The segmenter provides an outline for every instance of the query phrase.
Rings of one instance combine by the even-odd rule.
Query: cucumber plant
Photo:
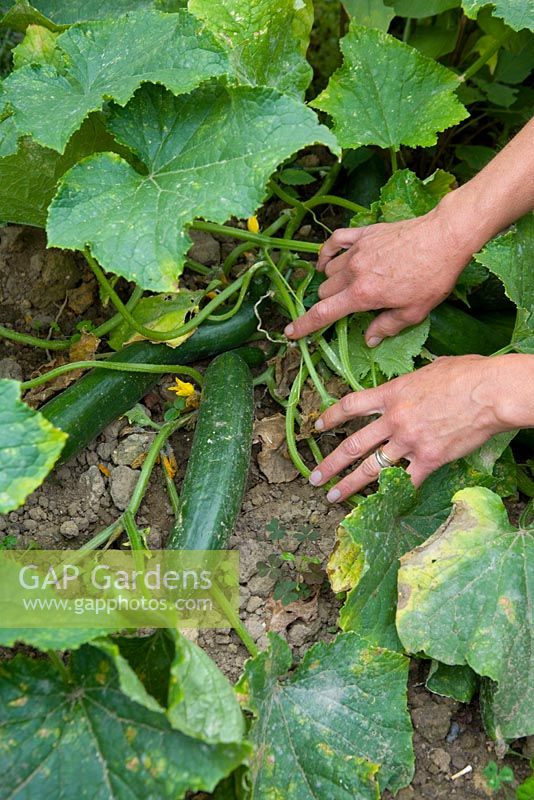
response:
[[[461,275],[453,295],[425,321],[369,351],[362,336],[369,315],[359,314],[292,346],[270,323],[272,312],[289,321],[314,304],[320,279],[312,263],[333,219],[356,225],[410,218],[428,212],[457,183],[474,175],[531,115],[534,26],[533,3],[471,0],[348,0],[329,4],[326,37],[320,0],[315,21],[312,0],[121,0],[112,5],[96,0],[0,0],[2,69],[11,50],[12,62],[0,84],[0,220],[44,228],[50,246],[76,251],[95,276],[105,303],[115,312],[96,328],[82,321],[69,337],[55,329],[49,339],[0,323],[0,336],[21,346],[66,353],[88,332],[116,353],[93,361],[71,361],[27,382],[0,379],[0,514],[17,509],[58,463],[74,456],[114,418],[129,411],[164,373],[205,384],[182,498],[174,485],[167,438],[198,415],[179,402],[160,421],[127,511],[83,548],[107,547],[123,530],[134,550],[146,547],[135,518],[159,455],[176,520],[169,547],[223,546],[239,510],[250,454],[253,385],[266,387],[284,414],[288,453],[302,477],[322,458],[320,439],[310,433],[309,392],[318,410],[333,402],[340,381],[356,391],[417,368],[438,354],[534,352],[533,214],[529,214],[483,249]],[[432,659],[431,690],[468,700],[478,685],[486,729],[502,750],[512,738],[534,734],[533,628],[534,536],[529,514],[512,527],[498,495],[531,494],[532,464],[515,465],[510,437],[497,438],[472,456],[441,468],[417,492],[401,468],[383,470],[377,493],[352,500],[327,568],[333,590],[344,597],[336,640],[312,646],[296,669],[284,639],[271,633],[269,648],[261,653],[238,617],[231,623],[251,654],[236,690],[202,649],[177,632],[103,637],[101,630],[1,628],[0,645],[25,643],[48,654],[40,660],[20,654],[0,668],[0,731],[9,732],[0,751],[0,798],[43,795],[69,800],[87,786],[97,798],[182,797],[192,791],[217,792],[216,797],[367,800],[409,784],[415,767],[406,698],[409,653]],[[190,257],[192,231],[205,231],[231,243],[223,263],[209,268]],[[89,372],[37,411],[24,402],[25,392],[75,368]],[[296,373],[284,394],[277,381],[276,363],[294,346],[298,355]],[[229,353],[251,339],[268,341],[273,359],[263,366],[258,350]],[[211,450],[211,432],[224,423],[230,433]],[[192,365],[221,353],[203,375]],[[472,577],[480,588],[476,597],[462,591]],[[216,503],[211,504],[215,466],[220,476]],[[454,571],[440,569],[454,552]],[[242,357],[257,370],[253,381]],[[199,290],[186,289],[193,273]]]

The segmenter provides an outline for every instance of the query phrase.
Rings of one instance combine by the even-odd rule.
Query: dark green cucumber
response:
[[[226,352],[213,360],[206,371],[199,413],[191,451],[181,491],[181,511],[169,537],[168,548],[194,550],[224,549],[233,530],[243,497],[251,455],[253,418],[253,389],[251,371],[241,358],[233,352]]]
[[[39,409],[45,417],[69,436],[59,462],[65,462],[80,451],[101,432],[111,422],[129,410],[157,383],[161,376],[151,373],[125,372],[93,369]],[[109,360],[121,362],[163,364],[188,364],[242,345],[256,329],[257,323],[252,303],[246,302],[235,316],[221,323],[203,323],[193,335],[177,348],[172,348],[164,344],[156,344],[145,341],[134,343],[116,352]]]
[[[436,355],[455,355],[476,354],[489,355],[499,350],[510,342],[514,323],[513,317],[501,314],[491,315],[486,315],[483,321],[449,303],[443,303],[431,312],[430,318],[431,324],[427,345],[429,350]]]

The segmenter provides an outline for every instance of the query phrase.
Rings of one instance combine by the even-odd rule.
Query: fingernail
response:
[[[370,347],[374,347],[380,344],[381,340],[379,337],[371,337],[367,342],[368,346]]]
[[[336,502],[341,497],[341,493],[337,488],[333,488],[328,492],[327,496],[327,500],[332,503]]]
[[[292,324],[288,324],[284,330],[284,332],[286,336],[290,336],[294,334],[294,325]]]
[[[309,481],[312,485],[316,486],[317,485],[321,482],[323,477],[321,472],[318,470],[314,470],[309,477]]]
[[[318,430],[323,430],[324,428],[324,422],[323,420],[319,418],[315,423],[315,428]]]

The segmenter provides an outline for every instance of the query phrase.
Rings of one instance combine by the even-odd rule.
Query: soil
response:
[[[239,549],[241,565],[241,616],[251,634],[260,646],[266,645],[268,629],[280,628],[298,658],[315,641],[333,639],[339,604],[329,588],[325,573],[321,585],[314,584],[311,598],[284,617],[272,599],[274,579],[260,576],[257,565],[271,554],[289,550],[316,556],[324,569],[338,525],[345,513],[343,508],[329,506],[323,495],[298,476],[284,483],[269,483],[257,464],[260,445],[256,443],[242,512],[229,546]],[[116,518],[124,507],[138,473],[138,457],[146,450],[150,437],[121,419],[108,427],[85,451],[57,470],[28,499],[24,507],[0,517],[0,537],[13,536],[19,549],[34,546],[52,549],[77,548]],[[416,772],[412,785],[398,793],[399,800],[454,797],[464,800],[484,799],[491,795],[481,772],[490,760],[497,760],[493,745],[484,732],[476,701],[466,706],[430,693],[423,687],[429,662],[413,661],[410,669],[409,704],[415,731]],[[97,293],[88,275],[72,255],[45,250],[44,235],[39,231],[12,226],[0,229],[0,322],[23,332],[37,328],[41,337],[56,324],[66,336],[81,316],[99,321],[96,302],[80,313],[78,299]],[[173,517],[159,468],[155,470],[138,517],[139,524],[150,528],[148,540],[151,548],[163,547]],[[247,652],[233,631],[199,631],[198,640],[233,682],[239,677]],[[48,360],[46,352],[0,340],[0,377],[27,379]],[[319,533],[317,540],[299,545],[291,532],[282,540],[273,542],[266,527],[274,517],[289,533],[306,524]],[[170,440],[179,466],[178,484],[187,461],[192,432],[183,429]],[[172,382],[168,376],[144,400],[145,407],[157,418],[170,395],[166,388]],[[256,416],[258,420],[274,415],[278,409],[262,388],[256,389]],[[534,736],[516,743],[515,750],[534,756]],[[524,773],[523,760],[507,757],[506,761],[520,779]],[[11,657],[12,651],[0,650],[0,657]]]

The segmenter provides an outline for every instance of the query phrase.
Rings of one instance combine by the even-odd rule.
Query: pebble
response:
[[[38,506],[29,509],[29,517],[34,520],[42,520],[46,518],[46,515],[42,508]]]
[[[288,638],[291,644],[298,647],[302,645],[306,642],[310,635],[310,630],[305,624],[301,623],[294,623],[289,630],[288,634]]]
[[[77,524],[72,520],[67,520],[61,524],[60,529],[60,533],[66,538],[76,538],[79,534],[79,529]]]
[[[93,465],[89,467],[87,471],[82,474],[79,481],[79,485],[83,507],[86,508],[92,508],[99,505],[99,502],[105,491],[105,485],[103,477],[98,467]]]
[[[139,472],[128,467],[120,465],[112,469],[110,481],[110,490],[112,499],[116,507],[121,511],[126,508],[133,492],[139,476]]]
[[[264,604],[263,598],[256,596],[251,596],[246,605],[246,609],[248,613],[253,613]]]
[[[265,625],[262,621],[255,617],[250,617],[246,622],[246,627],[248,631],[252,637],[255,641],[259,640],[265,633]]]
[[[34,520],[30,518],[23,521],[23,528],[27,531],[33,531],[37,530],[38,526],[38,522]]]

